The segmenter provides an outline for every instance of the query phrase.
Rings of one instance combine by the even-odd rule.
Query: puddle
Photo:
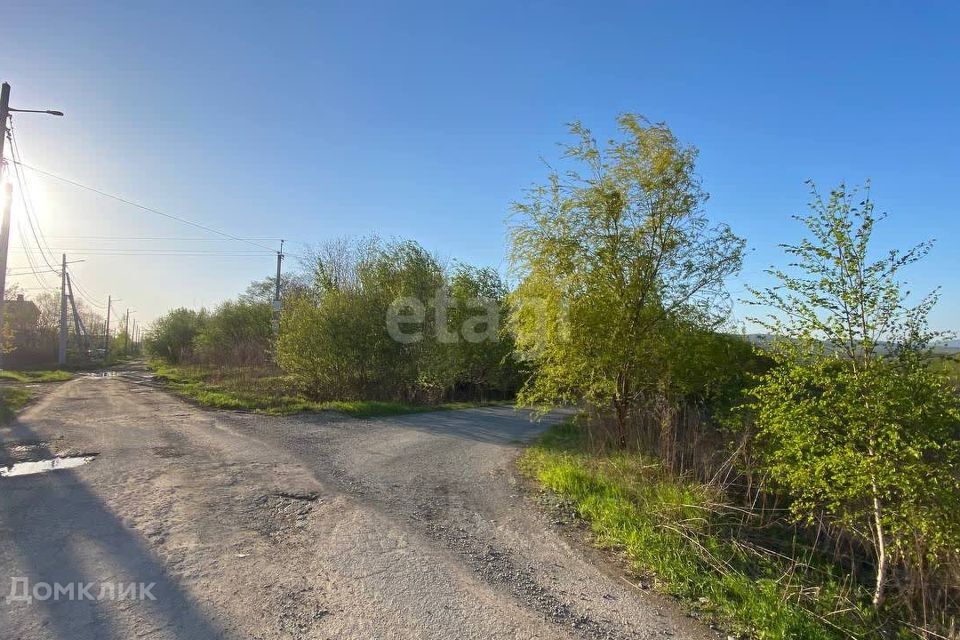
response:
[[[94,456],[74,456],[70,457],[54,458],[45,460],[14,463],[11,467],[0,467],[0,477],[9,477],[36,474],[61,469],[67,469],[77,467],[88,463],[94,459]]]

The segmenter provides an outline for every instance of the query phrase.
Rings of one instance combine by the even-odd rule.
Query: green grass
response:
[[[307,412],[336,411],[357,418],[383,417],[432,411],[462,409],[498,403],[479,403],[455,402],[432,405],[418,405],[376,400],[360,400],[319,402],[308,399],[295,392],[295,386],[292,381],[281,373],[268,369],[216,369],[193,366],[172,366],[154,362],[149,365],[167,388],[180,396],[201,406],[219,409],[251,411],[273,415],[288,415]]]
[[[590,524],[597,546],[623,552],[638,574],[652,580],[658,590],[675,596],[732,631],[759,638],[818,638],[870,637],[864,607],[834,615],[846,600],[840,597],[841,572],[837,568],[812,561],[800,566],[776,555],[756,552],[756,545],[744,544],[754,534],[730,517],[731,511],[720,507],[724,497],[708,486],[668,476],[656,461],[633,452],[592,453],[578,427],[570,422],[555,427],[525,452],[519,463],[521,471],[570,503],[578,515]]]
[[[61,370],[46,370],[24,371],[0,370],[0,380],[9,380],[24,383],[59,382],[70,380],[73,376],[72,372]]]
[[[0,389],[0,424],[7,424],[13,420],[19,410],[32,400],[34,394],[28,389],[18,386],[2,386]]]
[[[958,389],[960,389],[960,354],[952,354],[950,355],[934,355],[931,359],[931,366],[934,370],[947,376]]]
[[[7,424],[13,420],[17,413],[21,409],[33,399],[34,393],[24,385],[34,383],[61,382],[71,379],[74,375],[70,372],[61,370],[44,370],[24,371],[0,370],[0,424]]]

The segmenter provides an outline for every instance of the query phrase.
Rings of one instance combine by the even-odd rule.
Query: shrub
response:
[[[194,351],[194,340],[206,324],[208,316],[205,310],[196,311],[184,308],[179,308],[169,312],[155,321],[151,326],[144,342],[148,354],[172,364],[177,364],[192,358]]]

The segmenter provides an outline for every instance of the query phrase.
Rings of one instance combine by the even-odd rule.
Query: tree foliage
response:
[[[623,443],[630,414],[646,395],[656,392],[668,375],[667,343],[688,328],[709,329],[718,326],[726,311],[725,279],[739,270],[744,244],[725,224],[711,226],[702,208],[707,198],[695,173],[696,148],[682,145],[665,124],[654,124],[629,113],[618,118],[621,137],[601,149],[588,130],[578,123],[570,128],[576,142],[566,146],[565,157],[575,166],[563,174],[553,170],[546,184],[531,189],[528,199],[515,205],[516,221],[511,231],[511,261],[520,282],[512,297],[513,307],[511,322],[520,355],[533,366],[534,374],[522,391],[521,400],[534,405],[577,404],[584,402],[614,411]]]
[[[151,355],[173,364],[178,364],[193,357],[195,340],[205,324],[207,319],[207,314],[205,310],[196,311],[185,308],[178,308],[169,312],[155,321],[151,326],[146,336],[145,345],[147,352]]]
[[[509,394],[511,385],[515,385],[509,341],[502,341],[494,326],[492,333],[475,340],[463,327],[471,327],[479,306],[492,305],[492,324],[498,323],[506,288],[495,271],[459,266],[450,273],[439,260],[413,241],[380,242],[370,239],[350,244],[339,242],[318,249],[311,270],[314,283],[284,305],[278,349],[278,364],[293,375],[311,395],[326,399],[378,398],[411,401],[434,401],[447,397]]]
[[[925,556],[960,547],[960,521],[954,508],[960,503],[960,402],[944,377],[929,366],[925,347],[934,334],[926,329],[926,315],[937,298],[931,294],[912,307],[897,277],[902,268],[920,259],[929,248],[928,242],[904,252],[892,251],[874,259],[870,241],[877,218],[870,197],[861,199],[841,185],[824,201],[814,189],[810,213],[800,218],[809,234],[798,244],[784,246],[793,266],[791,270],[770,270],[778,285],[755,292],[756,302],[772,308],[771,314],[760,321],[781,339],[772,347],[777,366],[761,378],[753,403],[761,453],[767,471],[794,499],[792,507],[798,517],[809,521],[824,516],[874,552],[877,572],[874,605],[882,605],[892,563],[907,571],[925,566]]]
[[[195,337],[193,346],[197,356],[201,362],[238,366],[253,365],[262,365],[268,362],[273,340],[272,315],[272,306],[267,303],[242,299],[235,301],[227,301],[218,306],[216,310],[206,316],[199,332]]]

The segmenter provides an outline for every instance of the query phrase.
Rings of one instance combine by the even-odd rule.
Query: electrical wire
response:
[[[54,265],[56,253],[50,246],[34,213],[33,201],[29,194],[26,175],[21,169],[27,169],[156,215],[182,223],[222,237],[228,240],[244,243],[256,247],[259,251],[202,251],[195,249],[170,249],[161,247],[150,249],[123,248],[89,249],[69,249],[70,253],[83,255],[148,256],[203,256],[242,257],[261,256],[265,253],[273,254],[277,253],[274,249],[255,240],[276,240],[269,238],[244,238],[201,224],[58,175],[23,162],[18,143],[12,127],[8,130],[14,171],[19,188],[31,234],[42,259],[48,269],[41,269],[26,241],[27,237],[19,220],[17,221],[23,251],[30,269],[18,275],[32,274],[44,290],[53,290],[43,277],[43,273],[60,273]],[[209,238],[146,237],[122,236],[73,236],[77,239],[128,240],[168,240],[215,241]],[[82,299],[95,308],[107,310],[107,305],[93,296],[88,290],[79,283],[71,272],[71,283]]]
[[[44,235],[38,219],[34,223],[33,202],[29,194],[27,180],[20,167],[22,163],[22,157],[13,128],[11,126],[8,130],[16,177],[20,190],[26,216],[34,240],[42,258],[52,272],[59,272],[51,263],[51,259],[55,260],[54,253],[51,249]],[[33,274],[44,287],[49,287],[42,275],[43,271],[39,270],[32,256],[32,250],[28,248],[19,218],[17,222],[25,252]],[[71,283],[82,299],[95,308],[105,309],[104,303],[99,301],[76,280],[75,276],[71,273]],[[51,258],[47,257],[48,252]]]
[[[15,160],[15,163],[25,168],[77,187],[160,216],[236,241],[248,244],[275,253],[275,249],[263,244],[222,231],[163,211],[84,184]]]
[[[40,286],[48,287],[49,285],[42,274],[42,270],[38,265],[35,259],[26,239],[27,237],[24,231],[23,226],[18,217],[17,224],[18,236],[20,240],[28,265],[30,271]]]
[[[39,218],[35,217],[32,197],[30,197],[26,176],[22,174],[19,163],[22,159],[19,144],[16,137],[14,128],[10,126],[7,133],[11,143],[11,152],[13,157],[15,172],[30,229],[42,257],[48,267],[54,268],[50,261],[56,262],[56,258],[50,249],[39,223]],[[46,252],[50,254],[49,259]]]
[[[73,256],[172,256],[198,256],[221,257],[262,257],[267,254],[230,252],[226,251],[222,252],[197,251],[168,249],[144,250],[103,248],[105,249],[67,249],[63,251]]]
[[[76,278],[74,273],[68,269],[68,272],[70,276],[70,281],[73,290],[80,294],[80,297],[93,306],[102,310],[106,309],[106,303],[103,301],[98,301],[86,288],[82,286]]]
[[[83,239],[106,240],[126,240],[159,241],[190,241],[223,242],[227,239],[203,237],[158,236],[114,236],[92,235],[49,235],[46,237],[57,239]],[[272,240],[279,241],[279,238],[245,238],[248,240],[261,240],[268,241]],[[276,250],[270,250],[272,253]]]
[[[7,275],[12,276],[16,276],[29,275],[32,273],[59,273],[59,270],[38,270],[35,272],[29,269],[22,271],[17,271],[12,269],[9,270]]]
[[[41,242],[42,232],[39,228],[39,224],[34,223],[32,212],[32,200],[29,196],[25,178],[16,163],[20,158],[19,147],[15,138],[13,127],[8,127],[7,136],[10,141],[10,149],[14,164],[14,174],[19,187],[21,197],[30,231],[40,253],[40,257],[49,269],[43,270],[34,256],[20,218],[17,219],[17,225],[18,235],[26,257],[29,269],[37,283],[46,289],[50,288],[49,284],[43,274],[56,271],[44,251],[45,240]]]

